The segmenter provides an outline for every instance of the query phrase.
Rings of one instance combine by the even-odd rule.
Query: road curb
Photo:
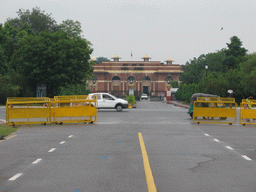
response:
[[[188,109],[189,109],[189,106],[180,102],[174,101],[170,101],[170,105],[171,104],[175,106],[182,107]]]

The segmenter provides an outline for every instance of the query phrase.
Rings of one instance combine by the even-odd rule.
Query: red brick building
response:
[[[94,92],[107,92],[117,96],[129,95],[129,91],[134,91],[134,95],[140,96],[142,93],[146,93],[151,96],[165,96],[168,87],[170,87],[170,82],[174,80],[179,81],[179,78],[183,71],[181,66],[177,64],[173,64],[172,58],[168,58],[163,64],[159,61],[149,61],[151,58],[146,54],[142,59],[142,61],[120,61],[121,58],[116,54],[112,59],[115,61],[103,61],[102,64],[96,64],[94,67],[94,75],[93,80],[88,82],[88,89]],[[92,61],[96,61],[96,58],[92,58]]]

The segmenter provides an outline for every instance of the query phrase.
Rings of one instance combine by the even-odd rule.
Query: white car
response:
[[[141,99],[141,100],[145,99],[148,100],[148,98],[147,94],[142,94]]]
[[[128,101],[118,98],[110,94],[106,93],[91,93],[93,94],[89,94],[89,96],[92,95],[96,95],[98,100],[98,109],[115,109],[120,112],[123,109],[128,108]]]

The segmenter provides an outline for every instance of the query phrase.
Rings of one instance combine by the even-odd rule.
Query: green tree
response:
[[[40,32],[38,36],[30,35],[24,36],[19,42],[19,49],[15,51],[11,61],[13,68],[25,77],[32,90],[35,92],[36,86],[42,84],[46,84],[48,96],[58,95],[61,87],[71,84],[72,85],[81,84],[93,73],[93,68],[89,61],[92,50],[87,40],[79,38],[72,39],[64,32],[59,32],[53,33],[46,31]]]
[[[1,104],[5,104],[6,102],[6,98],[9,97],[14,97],[19,95],[22,88],[15,83],[15,76],[7,75],[1,75],[0,73],[0,102]]]
[[[171,84],[172,88],[179,88],[178,81],[171,81]]]
[[[77,37],[81,38],[82,36],[81,23],[79,21],[75,21],[68,19],[64,21],[62,21],[62,22],[59,26],[60,30],[64,31],[65,32],[72,38],[77,38]]]
[[[223,73],[224,72],[223,67],[223,62],[225,58],[224,48],[222,50],[215,53],[209,53],[205,55],[204,54],[199,56],[198,58],[195,58],[189,62],[188,61],[184,67],[184,73],[181,75],[180,80],[184,83],[188,84],[197,83],[201,82],[201,81],[206,73],[205,65],[208,64],[208,71],[207,69],[208,74],[215,72],[219,74]]]
[[[256,88],[255,90],[256,84],[256,53],[253,54],[249,56],[247,61],[243,62],[240,64],[241,68],[241,78],[241,82],[245,96],[243,97],[245,98],[250,95],[252,95],[256,96]]]
[[[224,50],[226,58],[225,59],[223,62],[223,64],[226,70],[239,67],[239,63],[245,61],[246,59],[245,55],[246,55],[247,50],[244,48],[242,48],[242,43],[240,39],[236,36],[234,36],[230,38],[231,43],[227,43],[228,49]]]
[[[59,95],[89,95],[87,94],[91,93],[91,91],[86,89],[86,85],[84,84],[69,85],[71,84],[67,85],[64,87],[60,87],[60,91]]]
[[[110,61],[108,58],[104,57],[97,57],[96,59],[98,60],[95,62],[100,64],[104,61]]]
[[[44,12],[46,11],[41,11],[39,7],[35,7],[34,9],[33,7],[31,12],[28,8],[27,10],[21,9],[20,8],[18,12],[16,12],[18,15],[19,16],[13,19],[9,18],[8,17],[7,21],[10,25],[16,28],[22,28],[25,23],[27,22],[31,28],[34,33],[38,35],[40,33],[39,32],[47,30],[53,32],[55,32],[59,30],[59,28],[56,21],[51,17],[51,14],[48,14]]]

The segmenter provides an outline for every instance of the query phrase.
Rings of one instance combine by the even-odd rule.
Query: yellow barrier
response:
[[[98,120],[98,113],[97,98],[96,96],[78,95],[76,96],[56,96],[54,97],[53,106],[53,118],[55,123],[77,123],[82,122],[86,123],[87,122],[91,123],[99,121]]]
[[[249,102],[245,100],[244,98],[240,104],[240,118],[239,123],[244,125],[249,124],[256,125],[256,100],[250,100]]]
[[[236,103],[234,98],[230,98],[210,97],[199,97],[198,96],[197,101],[194,102],[193,107],[193,122],[198,123],[209,123],[230,124],[234,124],[236,121],[236,113],[237,103]]]
[[[12,98],[7,98],[6,107],[6,121],[7,125],[37,124],[58,123],[70,123],[87,122],[92,123],[98,121],[98,115],[97,96],[89,96],[83,95],[81,96],[55,96],[54,99],[46,98],[39,98],[35,97],[21,98],[16,97]]]
[[[50,99],[48,98],[34,98],[36,97],[24,98],[15,97],[13,98],[7,98],[6,107],[6,121],[7,125],[12,125],[33,124],[42,124],[51,123],[51,106]]]

